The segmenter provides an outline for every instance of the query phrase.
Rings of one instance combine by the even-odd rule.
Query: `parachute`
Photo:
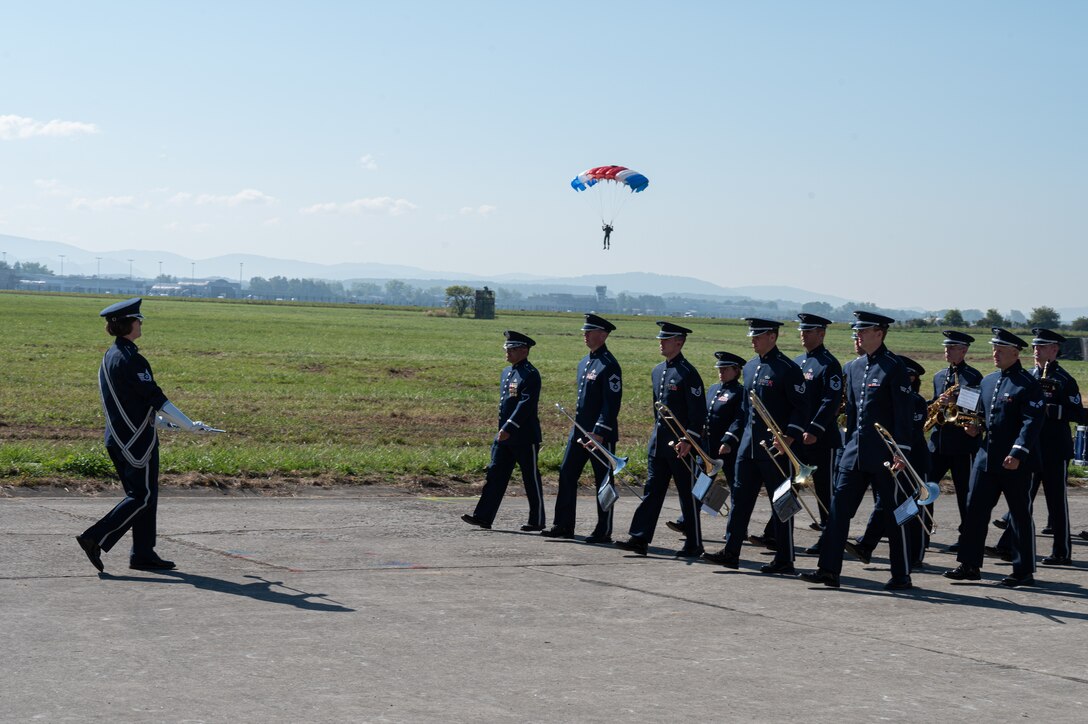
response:
[[[598,197],[602,224],[611,226],[631,193],[640,193],[649,186],[649,178],[638,172],[622,166],[609,165],[591,168],[577,175],[571,182],[571,186],[576,192],[588,191],[596,187],[594,193]]]

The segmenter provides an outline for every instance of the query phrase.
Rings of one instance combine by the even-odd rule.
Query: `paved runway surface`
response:
[[[471,528],[458,519],[473,506],[472,499],[430,499],[364,490],[307,498],[162,496],[158,552],[179,563],[176,572],[154,573],[127,569],[127,536],[105,559],[107,574],[97,575],[72,537],[113,505],[118,497],[51,497],[35,494],[4,498],[0,580],[0,720],[15,721],[674,721],[1086,721],[1088,711],[1088,541],[1075,541],[1073,567],[1038,568],[1039,587],[1011,590],[993,585],[1010,565],[988,559],[982,583],[955,583],[938,575],[956,564],[943,549],[953,534],[939,530],[929,557],[932,573],[914,575],[915,591],[889,595],[886,545],[868,566],[847,558],[840,591],[757,572],[769,554],[745,545],[740,571],[671,558],[680,542],[661,522],[649,558],[575,541],[549,540],[517,530],[527,514],[524,498],[507,498],[493,531]],[[1076,491],[1070,500],[1075,529],[1088,526],[1088,496]],[[617,529],[624,530],[637,501],[627,495],[618,504]],[[579,499],[580,538],[590,531],[591,499]],[[721,519],[703,519],[707,547],[725,529]],[[816,537],[798,518],[797,543],[807,547]],[[762,497],[753,524],[763,525],[768,509]],[[1038,537],[1040,556],[1049,553],[1049,537]],[[815,567],[814,558],[798,556],[799,569]]]

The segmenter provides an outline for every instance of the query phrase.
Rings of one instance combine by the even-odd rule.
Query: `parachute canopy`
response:
[[[602,181],[610,181],[626,187],[631,191],[637,193],[646,189],[649,183],[648,178],[640,173],[622,166],[610,165],[588,169],[574,178],[571,182],[571,187],[578,191],[584,191]]]

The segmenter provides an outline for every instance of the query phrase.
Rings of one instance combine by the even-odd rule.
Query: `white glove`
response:
[[[162,413],[156,415],[156,428],[166,430],[175,430],[179,429],[179,426],[168,420]]]
[[[219,432],[223,432],[206,424],[201,421],[192,421],[175,406],[171,402],[167,401],[160,410],[161,415],[168,423],[172,423],[179,428],[188,432],[200,433]]]

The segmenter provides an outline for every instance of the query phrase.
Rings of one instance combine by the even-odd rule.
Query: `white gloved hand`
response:
[[[171,402],[167,401],[162,407],[160,412],[168,421],[173,423],[183,430],[190,432],[196,431],[197,425],[202,425],[202,423],[196,423],[191,420],[175,406]]]
[[[173,430],[179,429],[179,426],[170,421],[162,414],[156,414],[156,426],[158,429]]]

